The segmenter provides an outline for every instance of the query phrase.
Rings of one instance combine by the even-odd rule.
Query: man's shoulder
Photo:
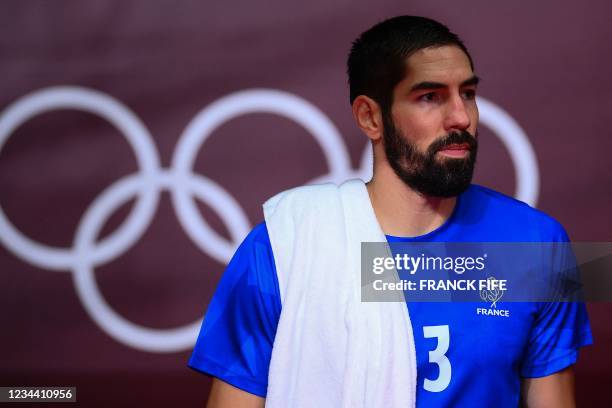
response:
[[[466,207],[470,208],[498,219],[501,222],[513,225],[523,225],[526,227],[539,229],[543,234],[555,237],[562,237],[566,236],[565,230],[560,222],[550,215],[543,211],[515,198],[489,188],[473,183],[462,197],[466,202]]]
[[[269,246],[269,236],[265,221],[261,221],[251,230],[246,239],[251,241],[252,245],[265,245]]]

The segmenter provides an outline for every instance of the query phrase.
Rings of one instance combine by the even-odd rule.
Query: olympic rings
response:
[[[215,129],[227,121],[247,113],[262,112],[283,116],[296,122],[311,134],[323,150],[329,171],[311,182],[341,182],[350,178],[370,179],[372,172],[371,146],[367,143],[358,169],[352,169],[349,156],[339,131],[325,114],[305,100],[287,92],[267,89],[244,90],[225,96],[201,110],[183,131],[173,155],[171,168],[161,168],[158,152],[148,129],[129,108],[109,95],[82,87],[62,86],[42,89],[24,96],[13,103],[0,115],[0,150],[13,132],[22,124],[38,114],[59,109],[73,109],[85,111],[103,117],[123,134],[136,155],[139,171],[121,178],[102,191],[89,206],[77,227],[72,248],[58,248],[39,243],[22,234],[9,220],[0,205],[0,242],[15,255],[33,265],[50,270],[71,272],[77,294],[92,320],[110,336],[128,346],[148,352],[176,352],[191,348],[197,338],[201,320],[173,329],[153,329],[134,324],[120,315],[105,301],[96,284],[94,268],[118,258],[140,239],[155,215],[161,191],[170,191],[174,208],[180,223],[192,241],[204,252],[221,263],[228,262],[234,251],[251,227],[241,206],[227,191],[207,177],[193,172],[193,166],[199,150]],[[483,98],[478,98],[481,123],[491,128],[500,138],[510,153],[515,169],[517,184],[516,197],[535,206],[539,188],[539,178],[537,160],[527,137],[518,124],[500,108]],[[95,241],[106,221],[121,205],[136,197],[136,203],[123,224],[101,242]],[[230,241],[217,234],[201,216],[194,201],[195,196],[218,214],[230,233]]]

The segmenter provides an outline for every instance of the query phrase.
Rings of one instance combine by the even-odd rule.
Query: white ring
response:
[[[233,93],[222,98],[201,110],[188,125],[180,138],[172,160],[175,179],[181,186],[191,178],[195,159],[204,142],[210,137],[215,129],[225,122],[241,115],[257,112],[277,114],[293,120],[314,136],[324,152],[330,171],[330,179],[337,181],[343,181],[351,170],[349,157],[339,133],[327,116],[317,108],[303,99],[285,92],[263,89],[253,89]],[[203,249],[209,246],[215,250],[211,253],[219,253],[218,259],[229,261],[239,243],[249,230],[233,235],[234,241],[230,246],[200,217],[195,214],[200,214],[194,202],[186,193],[186,188],[172,189],[172,198],[179,220],[194,242]],[[246,219],[237,202],[233,202],[231,207],[224,209],[231,212],[229,219],[241,220],[236,224],[245,224],[241,219]]]
[[[516,181],[516,185],[515,198],[525,202],[535,207],[537,204],[540,182],[537,159],[534,151],[526,134],[514,119],[503,110],[492,102],[482,97],[478,97],[477,102],[480,114],[480,122],[491,129],[500,139],[510,154],[514,166]]]
[[[104,118],[117,128],[126,138],[133,150],[142,173],[153,181],[159,168],[159,158],[150,134],[142,122],[125,105],[105,94],[85,88],[75,87],[51,87],[24,96],[9,106],[0,116],[0,150],[13,131],[30,118],[39,114],[56,109],[74,109],[88,112]],[[36,242],[25,236],[12,225],[0,207],[0,239],[6,247],[18,256],[36,266],[53,270],[69,270],[74,263],[75,254],[72,249],[53,247]],[[144,200],[136,205],[122,226],[115,231],[100,244],[101,252],[111,253],[123,245],[130,231],[134,230],[139,220],[143,221],[146,213],[150,213],[156,201],[148,192]],[[102,260],[105,256],[97,255],[98,260]]]

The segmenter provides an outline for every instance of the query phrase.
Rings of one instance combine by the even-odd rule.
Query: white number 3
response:
[[[425,378],[424,381],[424,389],[431,392],[440,392],[447,388],[451,379],[451,365],[449,360],[445,355],[449,348],[450,338],[448,325],[442,325],[438,326],[423,326],[424,338],[437,338],[438,340],[437,346],[433,351],[429,351],[429,362],[437,364],[439,367],[439,375],[437,379],[433,380]]]

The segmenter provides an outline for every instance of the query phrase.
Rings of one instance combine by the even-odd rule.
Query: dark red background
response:
[[[611,5],[604,1],[387,1],[236,2],[122,0],[93,2],[41,1],[4,1],[0,6],[0,106],[2,110],[27,93],[54,85],[77,85],[95,89],[115,97],[132,109],[151,131],[164,167],[169,167],[171,155],[184,128],[201,108],[230,93],[249,88],[273,88],[299,95],[323,111],[340,131],[356,168],[367,140],[351,121],[344,65],[350,43],[359,33],[381,19],[398,14],[426,15],[443,21],[463,37],[475,60],[477,74],[483,78],[479,93],[507,111],[527,133],[540,163],[541,185],[537,206],[562,222],[574,241],[611,241],[609,212],[612,196],[610,117]],[[184,406],[203,406],[210,380],[185,368],[190,351],[163,354],[140,351],[114,340],[93,322],[78,299],[69,273],[36,268],[0,246],[0,385],[76,385],[82,406],[165,405],[177,400]],[[102,118],[76,111],[64,110],[37,115],[15,131],[0,152],[0,205],[13,224],[29,237],[47,245],[69,247],[84,211],[99,193],[117,179],[137,170],[134,155],[120,133]],[[126,254],[96,269],[96,280],[104,296],[117,312],[135,323],[154,328],[179,327],[201,318],[224,267],[193,244],[179,223],[166,193],[146,234]],[[288,119],[268,114],[247,114],[222,125],[199,152],[195,170],[220,184],[239,202],[253,225],[262,219],[260,204],[277,191],[306,182],[328,171],[320,148],[306,131]],[[576,369],[579,406],[608,406],[612,356],[611,305],[588,304],[596,345],[583,350]],[[499,140],[484,127],[476,181],[511,195],[516,184],[511,159]],[[228,235],[219,216],[201,203],[202,214],[220,233]],[[126,204],[108,221],[103,235],[112,232],[131,208]]]

